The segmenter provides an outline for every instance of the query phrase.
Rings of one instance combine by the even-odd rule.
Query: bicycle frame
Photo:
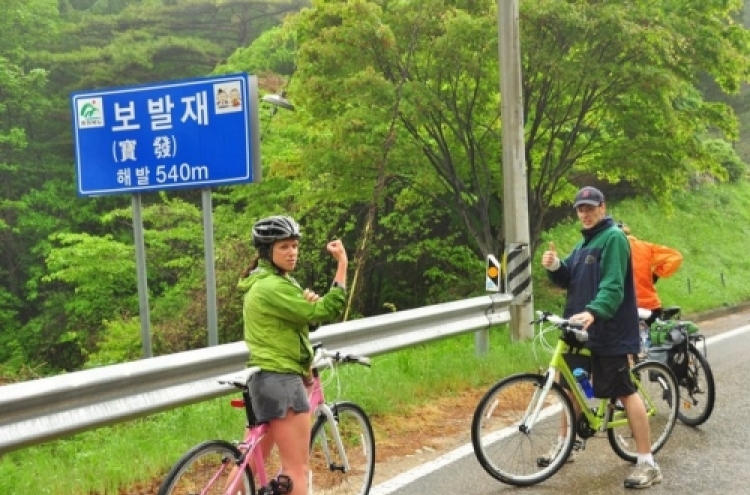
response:
[[[255,489],[269,485],[269,480],[266,472],[265,461],[263,454],[259,446],[263,438],[268,432],[270,428],[267,423],[263,423],[248,429],[248,432],[245,438],[238,446],[243,455],[240,462],[236,468],[236,473],[238,474],[244,471],[249,466],[259,486]],[[235,476],[232,480],[225,491],[225,495],[256,495],[254,494],[243,494],[238,486],[241,476]]]
[[[574,402],[577,403],[583,415],[592,429],[596,431],[604,431],[609,428],[627,425],[629,419],[624,415],[610,421],[607,413],[608,409],[614,406],[609,399],[598,399],[598,406],[594,408],[589,407],[585,396],[579,387],[573,385],[577,382],[564,358],[565,354],[570,350],[570,346],[561,339],[558,339],[557,344],[545,376],[545,383],[543,387],[536,391],[530,404],[526,414],[523,419],[522,423],[528,430],[535,424],[544,405],[546,397],[556,379],[557,371],[561,374],[569,385]],[[647,415],[651,418],[655,413],[655,408],[651,398],[645,393],[643,394],[647,401],[646,408]],[[631,370],[631,377],[639,392],[644,393],[640,381],[633,376]],[[590,355],[590,351],[582,348],[581,355]]]

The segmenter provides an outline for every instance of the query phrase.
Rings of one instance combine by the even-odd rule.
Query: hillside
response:
[[[629,199],[609,205],[609,211],[615,220],[621,220],[630,226],[634,235],[644,240],[680,249],[684,257],[682,267],[673,277],[659,281],[657,287],[664,305],[680,305],[685,313],[696,313],[723,306],[733,305],[750,300],[750,287],[747,283],[750,273],[746,243],[750,235],[750,184],[744,182],[731,185],[706,184],[694,190],[685,192],[673,198],[673,209],[667,210],[649,198]],[[549,241],[554,241],[559,250],[564,253],[570,250],[580,237],[579,228],[574,214],[571,210],[570,220],[545,233],[543,246]],[[550,287],[540,268],[540,251],[536,256],[534,264],[536,305],[541,306],[560,306],[563,295]]]

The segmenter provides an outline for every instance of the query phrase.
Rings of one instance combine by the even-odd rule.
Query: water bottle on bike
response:
[[[583,391],[586,398],[590,399],[594,397],[593,388],[591,382],[590,382],[588,373],[584,369],[580,368],[573,369],[573,374],[577,381],[579,385]]]

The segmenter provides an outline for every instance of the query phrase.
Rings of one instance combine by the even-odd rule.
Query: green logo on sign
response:
[[[80,116],[84,118],[92,118],[98,115],[99,109],[94,105],[90,103],[86,103],[81,107],[80,112]]]

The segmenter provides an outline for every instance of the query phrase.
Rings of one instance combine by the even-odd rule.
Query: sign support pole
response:
[[[207,297],[208,343],[209,347],[218,345],[218,325],[216,292],[215,259],[214,253],[212,203],[211,188],[202,188],[202,204],[204,232],[204,247]]]
[[[141,195],[137,193],[132,195],[133,223],[135,249],[137,265],[137,275],[140,317],[143,354],[143,358],[149,358],[153,356],[152,351],[150,325],[150,311],[148,297],[148,288],[145,255],[144,228],[143,230]]]

